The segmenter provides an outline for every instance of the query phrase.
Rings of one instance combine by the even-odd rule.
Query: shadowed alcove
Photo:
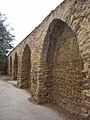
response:
[[[12,78],[12,57],[10,55],[10,75]]]
[[[26,88],[30,87],[29,84],[30,86],[30,82],[31,76],[30,78],[30,73],[31,69],[30,71],[31,67],[31,53],[30,49],[28,45],[26,45],[23,52],[22,56],[21,69],[21,86],[22,88]]]
[[[15,54],[14,62],[13,69],[13,80],[17,80],[18,74],[18,57],[16,52]]]
[[[64,108],[67,109],[71,109],[68,107],[72,106],[72,109],[77,104],[81,102],[82,90],[82,86],[79,85],[79,81],[82,80],[82,74],[83,66],[83,62],[79,52],[79,47],[77,43],[77,39],[71,28],[64,22],[58,19],[54,19],[50,24],[48,29],[47,32],[46,36],[44,40],[43,49],[41,59],[41,66],[42,72],[39,77],[40,81],[43,76],[43,86],[41,90],[40,88],[41,96],[41,102],[51,102],[55,104],[59,107],[59,106]]]

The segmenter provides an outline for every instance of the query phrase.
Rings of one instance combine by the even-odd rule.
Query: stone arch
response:
[[[28,45],[26,45],[22,54],[22,58],[21,67],[21,86],[22,88],[26,88],[30,87],[30,83],[31,77],[30,78],[31,66],[31,53],[30,49]]]
[[[18,57],[16,52],[15,54],[14,62],[13,69],[13,80],[17,80],[18,74]]]
[[[12,57],[10,55],[10,75],[12,78]]]
[[[56,104],[58,106],[69,109],[69,108],[65,106],[72,106],[72,107],[78,103],[82,102],[81,101],[81,98],[82,86],[79,84],[82,79],[83,63],[82,59],[79,52],[79,48],[77,43],[77,39],[71,28],[64,22],[58,19],[54,19],[49,26],[46,36],[44,40],[43,48],[41,58],[41,66],[42,72],[39,76],[39,80],[41,80],[43,77],[43,84],[40,88],[39,94],[41,94],[41,102],[52,102]]]

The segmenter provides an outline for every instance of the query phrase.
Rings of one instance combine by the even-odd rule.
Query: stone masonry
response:
[[[21,88],[29,88],[31,92],[32,97],[34,98],[36,102],[41,104],[46,103],[51,103],[57,106],[59,111],[60,107],[71,113],[79,114],[80,115],[86,119],[90,119],[89,117],[90,115],[90,0],[64,0],[61,4],[46,17],[39,26],[34,29],[25,39],[12,50],[8,56],[8,74],[11,76],[13,80],[17,80],[17,85]]]

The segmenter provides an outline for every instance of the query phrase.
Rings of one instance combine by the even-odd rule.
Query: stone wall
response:
[[[54,104],[59,107],[58,108],[58,109],[62,107],[63,108],[73,113],[81,113],[81,112],[88,117],[88,113],[90,116],[90,107],[87,107],[86,103],[90,104],[90,99],[87,94],[90,90],[90,56],[90,46],[89,48],[90,40],[90,0],[66,0],[60,5],[46,17],[40,25],[33,31],[12,51],[10,53],[8,56],[8,71],[9,75],[12,75],[12,78],[16,75],[18,87],[30,87],[32,97],[39,103],[45,103],[49,102]],[[15,69],[15,63],[16,55],[17,54],[17,66]],[[17,68],[16,72],[15,71]]]

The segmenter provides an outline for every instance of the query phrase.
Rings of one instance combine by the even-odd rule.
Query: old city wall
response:
[[[39,103],[43,103],[50,102],[57,105],[59,109],[61,107],[67,110],[75,112],[80,113],[81,111],[87,113],[87,109],[89,114],[89,110],[90,108],[87,107],[87,102],[88,104],[90,99],[88,94],[89,92],[90,87],[89,83],[90,71],[90,46],[89,48],[90,40],[90,2],[89,0],[83,1],[85,0],[79,1],[81,0],[66,0],[60,5],[46,17],[44,21],[30,34],[12,51],[10,53],[8,57],[8,61],[9,65],[8,69],[9,75],[11,75],[13,79],[17,79],[18,83],[18,86],[22,88],[24,87],[28,87],[31,89],[31,93],[35,100]],[[83,101],[83,105],[82,107],[82,103]]]

